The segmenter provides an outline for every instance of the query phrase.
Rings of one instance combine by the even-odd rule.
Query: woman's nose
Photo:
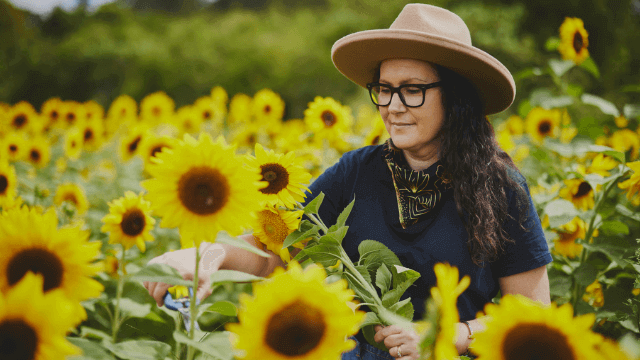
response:
[[[390,104],[388,106],[390,112],[401,112],[406,110],[405,106],[402,102],[399,93],[393,93],[392,95]]]

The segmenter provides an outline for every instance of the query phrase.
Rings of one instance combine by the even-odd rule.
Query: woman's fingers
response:
[[[166,293],[171,285],[170,285],[163,283],[155,283],[157,284],[154,289],[152,295],[158,306],[160,307],[164,305],[164,297]]]
[[[407,337],[402,334],[393,334],[388,336],[384,339],[384,343],[387,348],[391,349],[392,347],[396,347],[403,344],[407,342]]]
[[[380,342],[390,335],[394,334],[398,334],[402,332],[403,330],[402,328],[396,325],[392,325],[385,327],[380,330],[374,335],[374,339],[376,342]]]

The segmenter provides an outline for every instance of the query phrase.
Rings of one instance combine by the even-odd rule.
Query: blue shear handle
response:
[[[177,301],[172,297],[171,293],[167,291],[164,297],[164,301],[165,305],[168,309],[177,311],[181,308],[189,308],[190,306],[190,302],[189,298],[185,299],[187,300],[183,302],[181,301]],[[190,286],[189,291],[190,296],[193,295],[193,290]],[[196,298],[196,303],[199,304],[201,300],[197,299]]]

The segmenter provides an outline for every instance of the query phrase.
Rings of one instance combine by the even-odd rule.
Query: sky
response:
[[[66,10],[73,10],[77,5],[79,0],[7,0],[18,8],[28,10],[33,13],[41,15],[49,15],[53,9],[58,6]],[[96,9],[103,4],[112,2],[116,0],[89,0],[88,2],[90,11]]]

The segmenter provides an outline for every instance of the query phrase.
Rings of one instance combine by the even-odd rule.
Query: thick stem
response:
[[[199,273],[198,275],[200,257],[199,248],[197,245],[195,249],[196,257],[193,285],[193,290],[190,296],[190,322],[189,339],[193,340],[195,333],[195,325],[197,313],[196,295],[199,283]],[[193,360],[195,353],[195,348],[190,345],[188,346],[187,359],[189,360]]]
[[[116,299],[116,304],[114,312],[113,320],[112,325],[112,343],[116,343],[117,338],[117,334],[119,330],[120,324],[120,318],[119,320],[120,312],[120,300],[122,295],[124,283],[124,277],[125,255],[125,249],[122,245],[122,252],[119,267],[119,272],[117,288]]]

